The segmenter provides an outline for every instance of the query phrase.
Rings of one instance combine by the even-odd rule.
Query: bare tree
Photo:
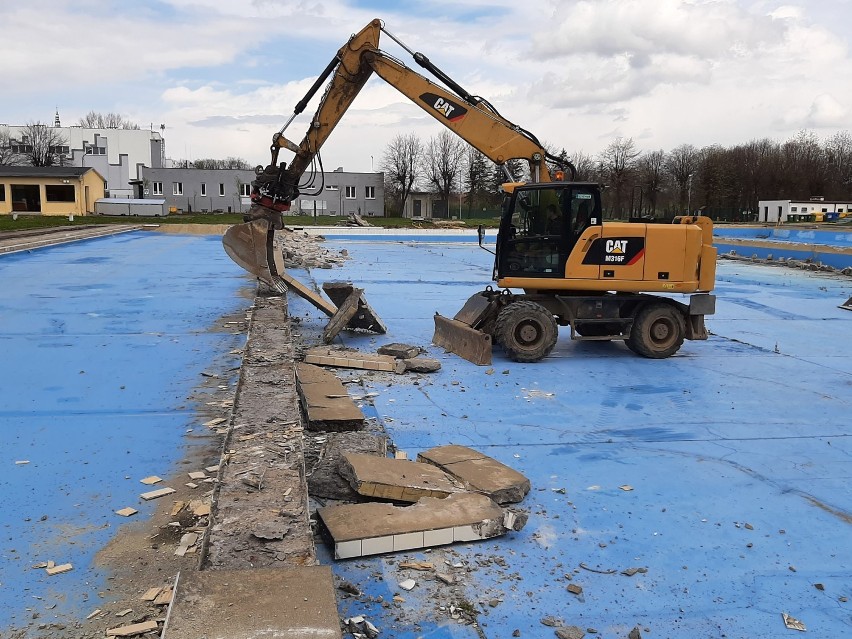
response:
[[[426,180],[436,191],[449,208],[450,196],[462,172],[462,162],[465,152],[465,143],[459,138],[444,129],[436,136],[429,139],[424,153],[424,171]],[[461,188],[459,188],[459,198],[461,198]]]
[[[56,164],[62,152],[62,147],[67,147],[68,141],[59,130],[38,121],[27,123],[22,132],[22,139],[19,145],[19,154],[23,156],[30,165],[37,166],[51,166]]]
[[[665,151],[661,150],[647,152],[639,158],[640,195],[638,207],[638,214],[642,216],[643,202],[652,216],[656,213],[658,197],[659,193],[662,189],[664,181],[664,164],[666,156]]]
[[[110,129],[131,129],[136,130],[140,129],[139,125],[132,122],[126,119],[120,114],[111,112],[105,113],[91,111],[81,118],[78,123],[81,127],[87,128]]]
[[[252,168],[246,160],[236,157],[230,156],[223,159],[203,158],[192,161],[192,168],[199,169],[233,169],[248,170]]]
[[[591,156],[582,151],[578,151],[571,157],[571,161],[575,168],[577,181],[593,181],[597,179],[597,176],[599,163]]]
[[[0,165],[12,165],[18,163],[17,154],[12,151],[12,140],[8,129],[5,128],[0,131]]]
[[[826,141],[826,157],[833,186],[832,197],[847,198],[852,192],[852,135],[847,131],[839,131]]]
[[[687,204],[688,192],[690,181],[697,169],[699,158],[699,152],[693,145],[687,144],[683,144],[670,151],[665,161],[665,169],[675,182],[678,190],[678,211],[684,211]]]
[[[616,214],[622,214],[622,204],[627,186],[632,182],[636,165],[636,160],[640,154],[631,138],[618,137],[611,143],[607,147],[600,155],[600,163],[602,176],[614,190],[611,203],[611,211]]]
[[[416,182],[420,175],[424,152],[422,141],[415,133],[404,135],[400,134],[393,138],[385,149],[381,164],[386,180],[386,192],[390,193],[397,207],[396,212],[399,217],[403,215],[405,203]]]

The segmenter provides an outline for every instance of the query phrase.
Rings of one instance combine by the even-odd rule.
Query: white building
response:
[[[165,155],[164,140],[159,131],[140,129],[92,129],[79,126],[60,127],[58,115],[52,128],[65,140],[56,150],[60,166],[90,167],[96,169],[106,180],[109,197],[134,197],[134,190],[128,181],[140,179],[139,166],[162,167]],[[0,124],[0,133],[8,133],[11,147],[26,152],[27,143],[27,126]]]
[[[820,197],[806,200],[763,200],[759,201],[758,221],[772,223],[797,221],[807,216],[814,216],[819,222],[829,219],[849,216],[852,211],[852,201],[827,201]]]

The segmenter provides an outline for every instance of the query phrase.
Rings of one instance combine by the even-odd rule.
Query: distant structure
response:
[[[62,127],[57,107],[52,130],[63,136],[66,143],[56,147],[57,165],[95,168],[106,181],[107,194],[112,197],[133,197],[134,193],[130,181],[140,179],[139,170],[141,166],[162,167],[165,154],[165,142],[161,133],[153,130],[135,129],[94,129],[78,126]],[[28,144],[26,125],[0,125],[0,133],[8,133],[11,149],[25,149]]]
[[[770,223],[801,222],[816,222],[831,221],[852,216],[852,201],[827,201],[822,197],[812,197],[807,199],[791,200],[761,200],[758,204],[758,221]]]

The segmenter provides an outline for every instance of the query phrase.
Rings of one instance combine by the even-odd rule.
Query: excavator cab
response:
[[[526,185],[512,185],[505,200],[500,228],[498,233],[495,266],[495,281],[507,277],[544,278],[564,278],[566,262],[583,231],[590,226],[600,226],[602,219],[601,211],[600,188],[596,183],[562,182],[552,182]]]

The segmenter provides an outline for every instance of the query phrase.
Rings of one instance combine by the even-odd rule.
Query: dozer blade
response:
[[[479,366],[491,365],[492,360],[492,341],[490,335],[475,329],[459,320],[447,318],[436,313],[434,317],[435,330],[432,342],[436,345],[445,349]]]
[[[225,233],[222,240],[226,253],[240,266],[274,288],[282,292],[286,292],[287,288],[279,275],[284,273],[283,255],[274,248],[274,231],[268,219],[261,218],[230,227]]]

